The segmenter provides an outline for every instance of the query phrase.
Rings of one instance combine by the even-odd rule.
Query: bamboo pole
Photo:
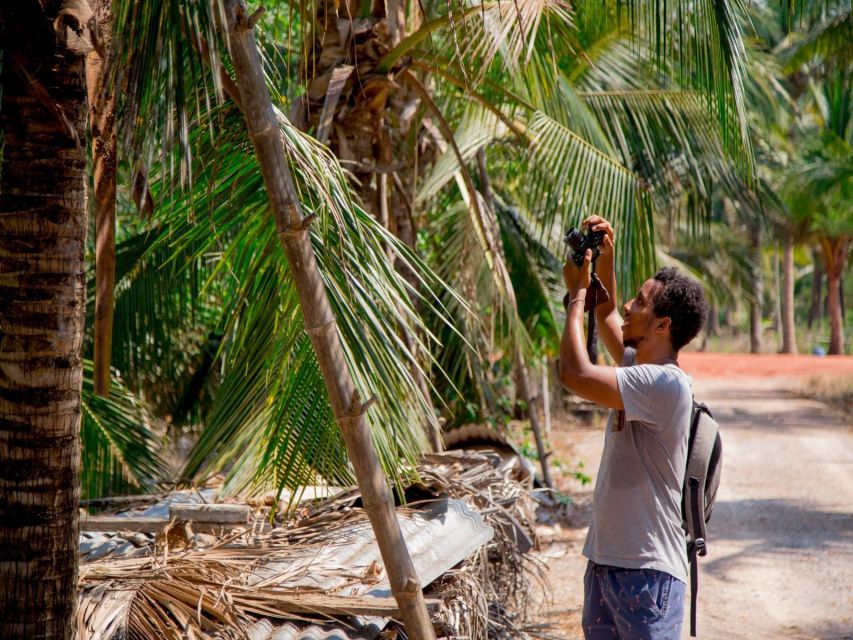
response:
[[[310,239],[309,228],[315,213],[302,217],[279,126],[266,85],[253,31],[260,9],[249,17],[244,0],[225,0],[230,50],[248,129],[260,166],[279,237],[295,283],[306,328],[318,361],[336,420],[341,430],[363,499],[364,507],[373,528],[391,587],[409,636],[418,640],[433,640],[435,636],[419,581],[399,526],[392,498],[365,421],[365,413],[371,401],[362,403],[345,361],[335,320],[322,281]]]

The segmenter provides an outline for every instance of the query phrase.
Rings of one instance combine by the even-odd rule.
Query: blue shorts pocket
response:
[[[650,569],[617,569],[612,572],[612,587],[615,597],[620,603],[619,609],[624,618],[646,624],[662,619],[666,614],[672,577],[664,572]]]

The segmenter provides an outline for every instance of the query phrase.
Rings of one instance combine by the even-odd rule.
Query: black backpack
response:
[[[690,633],[691,637],[696,637],[696,610],[698,587],[698,565],[697,556],[705,556],[707,552],[706,524],[709,520],[713,509],[720,481],[722,462],[722,445],[718,426],[707,406],[694,401],[689,435],[687,461],[682,500],[682,525],[687,534],[687,551],[690,564],[691,592]]]

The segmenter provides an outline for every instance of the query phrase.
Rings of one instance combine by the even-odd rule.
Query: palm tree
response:
[[[340,113],[340,105],[347,104],[350,115],[383,105],[378,121],[400,123],[400,117],[414,112],[406,144],[417,147],[447,143],[448,152],[428,175],[409,180],[404,173],[396,175],[396,164],[385,174],[379,159],[356,186],[376,193],[384,183],[385,194],[405,194],[405,217],[424,223],[432,214],[433,205],[441,203],[434,196],[458,174],[462,192],[451,187],[447,197],[468,203],[460,209],[463,233],[456,236],[468,242],[468,250],[462,253],[471,264],[478,262],[475,270],[445,260],[450,282],[470,294],[468,299],[475,299],[478,288],[474,278],[460,286],[459,274],[474,273],[485,264],[492,265],[485,283],[492,282],[497,292],[508,291],[507,267],[501,265],[500,251],[496,244],[496,223],[479,204],[481,198],[466,166],[468,158],[490,141],[506,144],[507,137],[499,127],[516,135],[524,129],[523,145],[536,150],[525,163],[530,167],[539,166],[540,188],[526,192],[528,205],[538,197],[540,203],[548,202],[550,223],[534,222],[530,228],[539,238],[554,220],[553,209],[583,198],[592,206],[613,210],[624,220],[626,279],[635,278],[638,271],[650,269],[649,264],[643,263],[641,246],[648,247],[651,240],[649,202],[638,176],[624,166],[635,152],[635,143],[651,147],[655,143],[647,141],[650,133],[669,131],[671,136],[683,138],[688,122],[701,122],[704,112],[699,92],[673,90],[647,95],[642,90],[642,78],[662,77],[657,72],[640,76],[635,72],[654,58],[650,53],[645,60],[637,60],[620,24],[613,23],[598,32],[599,50],[596,54],[599,64],[580,63],[579,77],[588,71],[592,77],[589,94],[583,97],[595,108],[579,105],[571,90],[562,90],[562,79],[554,82],[532,93],[522,86],[531,78],[551,68],[553,60],[541,53],[548,50],[549,36],[537,27],[542,15],[564,26],[557,36],[565,35],[564,56],[578,45],[557,7],[523,9],[524,18],[501,14],[499,6],[488,5],[487,20],[498,19],[499,30],[487,29],[473,11],[461,15],[442,13],[438,4],[429,10],[432,19],[429,24],[417,29],[379,59],[365,58],[365,50],[381,53],[384,28],[384,16],[374,16],[358,22],[358,33],[347,32],[344,18],[335,17],[334,25],[345,29],[336,35],[349,34],[349,45],[356,47],[351,57],[368,65],[355,76],[347,76],[341,85],[344,69],[329,67],[323,77],[328,89],[322,103],[328,114]],[[233,219],[220,213],[226,201],[236,211],[264,205],[248,187],[256,184],[253,174],[256,166],[246,162],[242,145],[233,146],[242,134],[239,119],[233,119],[233,110],[240,98],[227,72],[228,62],[218,59],[216,18],[206,13],[204,3],[191,3],[179,11],[166,2],[138,4],[125,0],[113,6],[117,22],[122,25],[116,47],[119,59],[113,68],[130,74],[115,81],[128,87],[126,101],[118,106],[127,110],[119,121],[159,123],[161,114],[179,113],[176,125],[148,128],[143,133],[133,128],[122,137],[131,139],[134,155],[149,159],[147,168],[151,175],[150,187],[166,214],[160,217],[162,239],[155,242],[159,248],[172,247],[171,252],[192,258],[193,270],[202,273],[189,279],[207,281],[204,290],[212,294],[211,304],[220,312],[202,334],[227,336],[232,327],[241,332],[247,323],[230,314],[236,311],[253,315],[263,300],[270,300],[270,310],[275,308],[272,299],[257,295],[248,284],[258,273],[274,273],[262,265],[275,257],[274,251],[262,250],[257,262],[248,262],[244,259],[259,249],[260,236],[250,237],[245,233],[230,233],[235,228]],[[321,460],[328,460],[327,472],[334,478],[340,478],[341,462],[330,463],[341,449],[334,439],[322,439],[324,455],[307,465],[285,463],[287,455],[310,450],[276,447],[272,434],[282,437],[290,431],[283,432],[271,422],[277,414],[269,412],[261,399],[268,394],[281,398],[291,397],[279,387],[270,386],[269,378],[260,376],[252,394],[246,393],[247,380],[232,385],[226,373],[221,389],[234,389],[226,393],[217,393],[216,408],[211,409],[206,429],[186,468],[186,474],[208,473],[220,467],[239,450],[241,464],[231,465],[229,487],[245,486],[253,474],[244,473],[251,459],[264,460],[274,468],[289,469],[290,482],[296,483],[308,476],[292,473],[295,468],[308,473]],[[400,442],[400,434],[408,432],[409,425],[429,421],[429,401],[421,391],[414,394],[400,393],[399,383],[408,384],[418,371],[431,365],[430,355],[424,349],[432,334],[440,332],[444,311],[438,314],[439,326],[404,329],[387,327],[419,350],[419,354],[399,354],[409,366],[417,365],[407,373],[399,372],[387,379],[397,381],[387,386],[388,397],[412,397],[414,402],[403,411],[395,411],[375,424],[388,425],[398,443],[386,438],[380,448],[386,468],[392,468],[399,453],[416,451],[420,445],[411,446],[421,439],[407,436],[408,442]],[[520,76],[519,93],[501,89],[491,77],[478,78],[480,90],[472,95],[475,100],[493,120],[483,129],[484,120],[472,112],[473,119],[447,118],[455,112],[451,105],[473,94],[457,91],[456,86],[462,84],[471,61],[486,64],[504,51],[503,40],[510,43],[505,63],[493,65],[496,78],[501,78],[524,61],[524,42],[535,42],[535,55],[528,75]],[[298,20],[289,23],[274,14],[268,21],[266,17],[260,19],[261,37],[268,30],[270,35],[262,39],[267,70],[273,83],[280,78],[280,86],[287,86],[286,79],[295,80],[299,66],[294,64],[291,52],[280,42],[290,42],[289,34],[273,31],[283,23],[297,32],[309,34],[326,33],[321,42],[331,43],[336,34],[321,22]],[[720,126],[736,149],[739,139],[733,133],[732,115],[739,112],[728,69],[734,69],[736,86],[738,65],[727,62],[727,46],[733,44],[737,50],[737,32],[725,18],[720,34],[728,45],[711,44],[699,78],[713,78],[719,114],[725,114],[729,127]],[[420,312],[430,312],[430,290],[438,281],[428,274],[421,277],[433,283],[424,290],[422,282],[412,283],[411,273],[424,271],[412,254],[386,237],[379,244],[391,249],[396,261],[411,266],[400,270],[409,279],[404,300],[414,294]],[[355,77],[375,88],[385,86],[381,77],[392,78],[399,73],[414,94],[404,92],[410,99],[409,108],[396,114],[388,111],[384,91],[378,91],[375,104],[366,99],[369,91],[356,90],[346,82],[353,83]],[[621,125],[613,131],[616,136],[630,130],[632,119],[644,116],[645,136],[634,136],[619,148],[623,161],[601,129],[601,122],[612,120],[616,107],[622,115]],[[440,53],[453,51],[457,42],[453,30],[470,29],[478,46],[442,58],[416,48],[419,43],[429,43],[429,34],[440,39]],[[188,53],[198,53],[207,70],[200,76],[151,63],[152,59],[165,57],[176,64]],[[562,180],[556,190],[549,187],[545,176],[565,173],[570,166],[580,176],[588,176],[593,182],[588,188],[576,189],[577,183]],[[239,354],[243,348],[260,348],[257,335],[251,342],[227,338],[221,341],[218,357],[227,363],[230,353]],[[215,102],[209,95],[209,87],[222,90],[227,102],[199,120],[187,107],[187,103],[199,114],[198,105]],[[113,354],[120,359],[122,351],[146,353],[144,331],[138,339],[116,336],[120,347]],[[450,335],[451,339],[460,332],[469,336],[468,344],[491,348],[475,336],[471,339],[472,315],[463,311],[459,317],[464,319]],[[318,183],[327,180],[325,164],[321,162],[310,171],[302,171],[300,180],[306,180],[320,193]],[[293,152],[317,153],[317,149],[291,129],[285,128]],[[204,276],[203,257],[213,251],[223,258],[223,266],[213,268],[216,275]],[[619,69],[618,77],[633,76],[633,82],[614,88],[601,83],[601,77]],[[255,429],[269,429],[270,440],[256,439],[254,446],[246,448],[239,444],[254,441],[241,425],[254,425]],[[405,56],[420,55],[419,68],[431,77],[425,78],[400,66]],[[699,70],[690,60],[687,52],[677,54],[685,60],[669,69],[673,77],[680,70],[690,77],[692,69]],[[457,143],[470,123],[479,128],[478,141],[472,146]],[[220,290],[212,284],[228,273],[238,276],[240,285]],[[152,138],[174,152],[153,163]],[[396,233],[401,226],[390,224],[391,215],[383,217],[383,207],[373,206],[374,216]],[[188,195],[172,198],[169,186],[181,181],[189,188]],[[199,285],[175,280],[175,287],[191,287],[181,298],[196,298]],[[592,24],[603,16],[592,3],[581,16]],[[190,223],[197,211],[209,212],[210,222],[199,227]],[[341,134],[339,123],[332,126],[328,118],[323,128],[318,125],[315,132],[322,138],[331,129]],[[650,16],[637,18],[637,33],[650,33]],[[452,293],[444,301],[450,310],[465,308]],[[511,319],[510,326],[518,326],[516,312],[511,309],[497,316]],[[427,157],[416,155],[421,176],[429,165]],[[331,136],[332,147],[346,148],[345,137]],[[341,151],[343,164],[357,173],[360,169]],[[210,168],[229,172],[229,182],[221,181]],[[132,311],[136,318],[150,316],[148,309],[137,307]],[[310,17],[323,11],[306,6],[300,15]],[[241,357],[228,365],[238,367],[235,372],[249,365]],[[228,296],[239,302],[237,309],[220,303]],[[479,367],[463,348],[460,352],[474,369]],[[159,350],[168,342],[168,335],[154,341]],[[408,147],[394,157],[410,158],[412,149]],[[247,188],[234,190],[232,182],[241,179]],[[120,367],[131,384],[137,375]],[[522,208],[533,213],[542,208],[538,203]],[[206,229],[214,230],[213,242],[203,238]],[[413,194],[406,190],[421,180],[423,185]],[[263,454],[260,442],[270,442],[271,450]],[[521,107],[528,111],[522,120],[514,112]],[[447,84],[423,93],[423,89],[440,82]],[[300,429],[304,424],[302,418],[287,429]],[[304,63],[301,68],[304,77],[305,70],[321,68]],[[635,215],[645,221],[638,226],[630,222]],[[178,324],[194,314],[179,313]],[[375,68],[375,82],[369,79],[368,68]],[[133,275],[149,282],[144,270]],[[382,362],[391,362],[384,357],[373,361],[374,368]],[[416,422],[409,411],[423,412]],[[351,308],[350,302],[341,302],[339,309]],[[337,211],[348,195],[332,207]],[[615,62],[610,69],[605,66],[612,56]],[[655,108],[665,115],[655,120]],[[411,15],[406,23],[412,25],[417,21]],[[365,196],[369,207],[376,199]],[[308,80],[309,98],[314,81]],[[170,172],[169,166],[180,167],[180,171]],[[414,318],[407,309],[402,317]],[[681,43],[686,52],[691,41]],[[159,93],[145,87],[161,87]],[[348,349],[359,350],[354,341]],[[505,307],[499,296],[493,300]],[[351,335],[356,336],[362,332],[356,328]],[[271,322],[280,323],[265,312]],[[396,348],[399,337],[390,342]],[[303,169],[311,164],[307,161],[301,164]],[[405,184],[407,189],[400,190],[398,184]],[[513,30],[519,30],[518,36],[511,36]],[[698,166],[691,158],[690,167]],[[362,358],[354,357],[353,362],[358,363]],[[270,457],[275,450],[275,464]],[[319,58],[328,62],[328,55]],[[339,73],[333,84],[335,70]],[[482,326],[476,332],[483,335]],[[403,238],[404,248],[409,239]]]
[[[832,303],[830,353],[843,353],[843,341],[840,302],[840,283],[845,264],[850,231],[845,222],[850,216],[843,199],[848,188],[846,163],[851,139],[851,67],[849,58],[844,55],[850,44],[842,37],[850,32],[851,10],[849,3],[809,3],[799,9],[801,14],[795,22],[780,8],[765,7],[753,11],[759,37],[753,57],[753,68],[762,72],[750,75],[773,78],[772,86],[765,83],[760,91],[752,91],[753,126],[757,132],[760,173],[765,180],[762,207],[784,240],[783,352],[796,351],[793,324],[793,242],[809,243],[820,247],[821,271],[831,269],[834,275],[828,276]]]
[[[841,296],[841,285],[853,236],[853,163],[853,144],[827,130],[823,135],[807,146],[804,154],[792,168],[788,196],[792,209],[806,214],[809,226],[809,236],[819,244],[823,270],[827,277],[830,330],[829,355],[845,354]]]
[[[853,235],[853,212],[851,196],[853,192],[853,81],[853,62],[848,54],[853,23],[853,10],[848,2],[831,3],[814,17],[802,40],[791,48],[788,68],[792,73],[795,69],[810,82],[801,97],[800,152],[791,166],[788,192],[792,209],[819,245],[823,270],[827,275],[830,324],[829,354],[844,354],[844,342],[841,297],[841,284]]]
[[[21,2],[4,3],[0,11],[2,26],[2,164],[0,168],[0,354],[0,451],[3,469],[0,480],[0,557],[0,635],[4,638],[73,638],[77,570],[81,389],[83,365],[81,354],[85,308],[84,252],[88,221],[85,148],[86,91],[83,60],[89,47],[88,15],[54,3]]]

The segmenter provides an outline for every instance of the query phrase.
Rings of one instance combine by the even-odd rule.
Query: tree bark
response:
[[[550,472],[548,459],[551,454],[547,449],[543,436],[536,405],[537,395],[532,392],[527,367],[520,348],[517,348],[516,359],[520,383],[520,395],[527,405],[527,410],[536,444],[542,472],[543,483],[550,488],[554,488]]]
[[[309,233],[311,217],[302,218],[278,123],[267,89],[253,33],[254,16],[249,16],[243,0],[225,0],[231,53],[249,132],[262,171],[272,213],[298,294],[306,328],[318,361],[336,420],[342,432],[363,498],[364,506],[374,531],[392,589],[409,636],[416,639],[434,639],[435,636],[417,576],[400,529],[390,492],[365,422],[366,404],[362,404],[346,364],[337,329],[317,265]]]
[[[795,320],[794,279],[794,263],[793,259],[794,247],[794,241],[793,234],[786,232],[784,238],[783,263],[782,327],[783,342],[781,352],[788,354],[797,354]]]
[[[828,303],[830,323],[830,339],[828,355],[844,355],[844,330],[841,303],[841,291],[842,275],[846,265],[847,253],[849,249],[849,241],[841,238],[824,238],[822,242],[824,269],[827,275],[828,293]]]
[[[0,8],[3,54],[0,117],[4,141],[0,171],[0,636],[4,639],[73,638],[77,579],[81,393],[83,369],[81,355],[85,309],[84,251],[87,228],[85,135],[86,89],[84,78],[84,51],[69,48],[76,34],[65,25],[75,17],[61,14],[56,33],[52,27],[61,7],[59,2],[4,2]]]
[[[94,340],[94,370],[93,383],[95,393],[106,398],[109,392],[115,275],[116,176],[117,160],[115,125],[115,99],[106,77],[105,57],[111,44],[111,0],[98,0],[95,9],[99,34],[96,48],[88,54],[86,62],[86,77],[89,107],[89,122],[91,135],[95,210],[96,245],[95,255],[96,275]]]
[[[719,310],[716,304],[711,304],[709,307],[706,335],[717,337],[720,335],[720,331]]]
[[[750,273],[751,279],[750,284],[753,296],[750,306],[750,353],[760,353],[762,348],[762,312],[763,284],[761,264],[761,229],[757,227],[751,230],[750,261]]]
[[[828,355],[844,355],[844,335],[843,324],[841,316],[840,291],[841,287],[841,279],[839,275],[832,274],[828,274],[828,283],[829,295],[828,299],[830,322],[830,339]]]
[[[821,308],[823,280],[823,269],[822,264],[818,250],[816,248],[813,252],[813,268],[812,283],[811,300],[807,323],[808,328],[811,329],[815,320],[820,320],[822,315]]]

